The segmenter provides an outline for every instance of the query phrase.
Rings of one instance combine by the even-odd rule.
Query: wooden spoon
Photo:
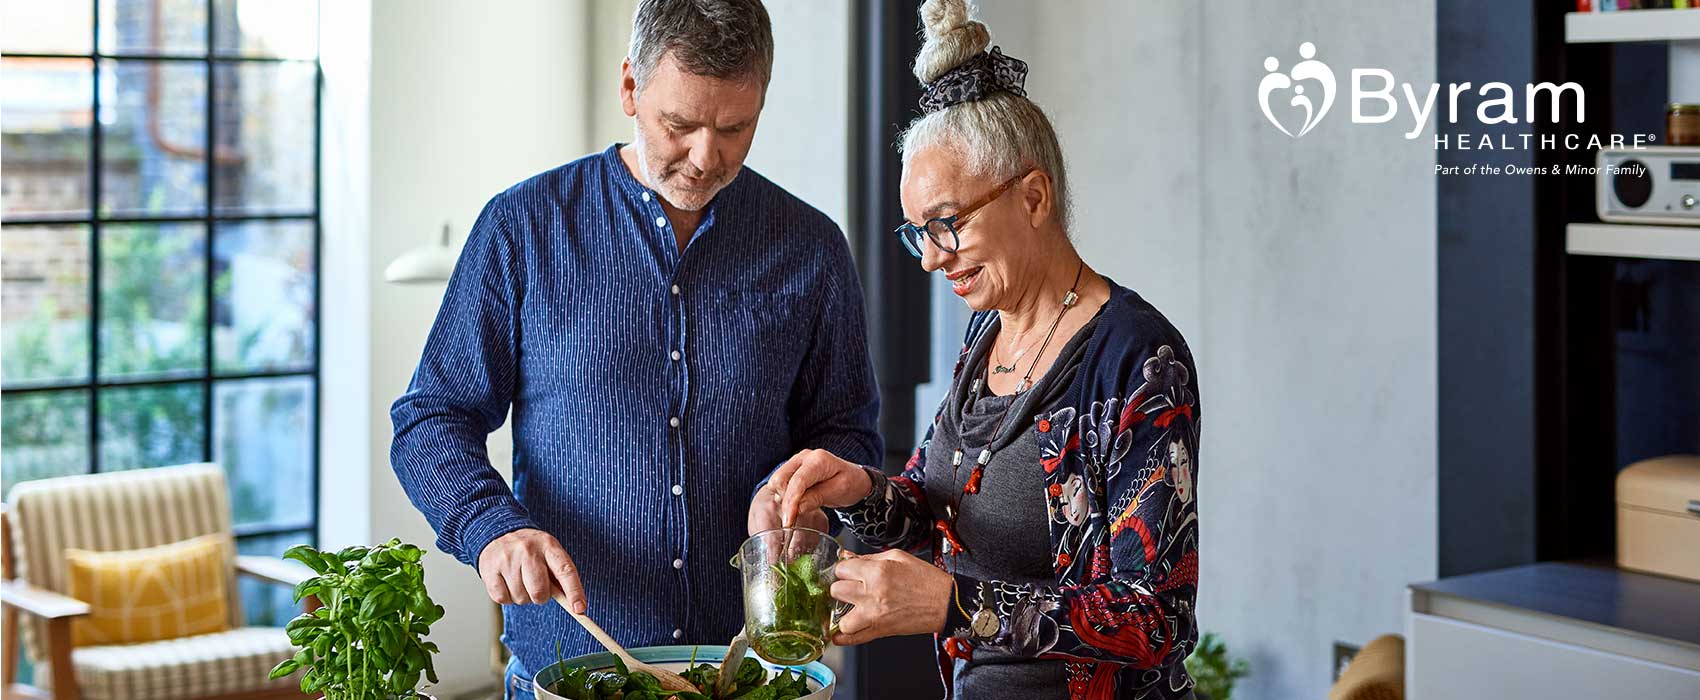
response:
[[[696,686],[676,673],[638,660],[633,656],[592,619],[587,615],[574,612],[568,604],[563,594],[557,593],[553,599],[566,611],[612,654],[620,658],[631,672],[643,672],[654,676],[660,683],[664,690],[701,692]]]
[[[715,695],[724,696],[732,689],[732,681],[749,647],[746,632],[747,628],[741,628],[730,644],[719,668],[715,685]]]

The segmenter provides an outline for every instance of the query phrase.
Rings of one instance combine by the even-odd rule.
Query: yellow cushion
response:
[[[157,547],[123,551],[99,552],[75,549],[65,551],[70,596],[90,604],[91,613],[73,623],[73,644],[79,646],[136,643],[218,632],[228,628],[228,596],[226,579],[228,536],[212,534]]]

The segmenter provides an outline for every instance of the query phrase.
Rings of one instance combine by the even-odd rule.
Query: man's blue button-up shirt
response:
[[[625,644],[726,643],[743,622],[739,576],[728,562],[745,535],[748,505],[756,485],[798,449],[824,448],[853,463],[877,464],[877,393],[868,357],[859,284],[845,238],[830,219],[747,167],[716,195],[682,253],[657,197],[623,165],[616,146],[541,174],[500,193],[487,204],[465,244],[411,384],[393,406],[392,465],[405,490],[439,535],[438,547],[474,567],[486,543],[513,530],[535,526],[557,537],[579,565],[592,616]],[[530,672],[554,662],[556,640],[570,656],[591,651],[595,643],[555,605],[505,605],[505,642]],[[512,488],[488,463],[485,441],[512,410],[514,451]]]

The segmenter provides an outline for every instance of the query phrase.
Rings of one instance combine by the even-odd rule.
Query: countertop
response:
[[[1614,628],[1639,634],[1700,646],[1700,583],[1648,574],[1641,574],[1595,563],[1545,562],[1519,567],[1460,576],[1412,585],[1411,589],[1432,595],[1503,606]]]

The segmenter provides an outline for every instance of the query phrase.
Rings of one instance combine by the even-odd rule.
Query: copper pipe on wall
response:
[[[175,157],[199,161],[205,157],[205,149],[176,144],[164,134],[159,117],[161,98],[161,62],[153,61],[149,68],[146,98],[147,115],[147,130],[149,137],[162,152]],[[149,14],[149,37],[151,46],[158,47],[162,38],[160,0],[151,0]],[[216,165],[238,165],[244,162],[243,155],[238,148],[221,146],[214,143],[213,159]],[[212,75],[208,75],[208,89],[212,90]],[[212,53],[213,47],[207,46],[207,51]],[[207,17],[208,23],[214,21],[212,17]],[[213,70],[209,61],[208,70]]]

